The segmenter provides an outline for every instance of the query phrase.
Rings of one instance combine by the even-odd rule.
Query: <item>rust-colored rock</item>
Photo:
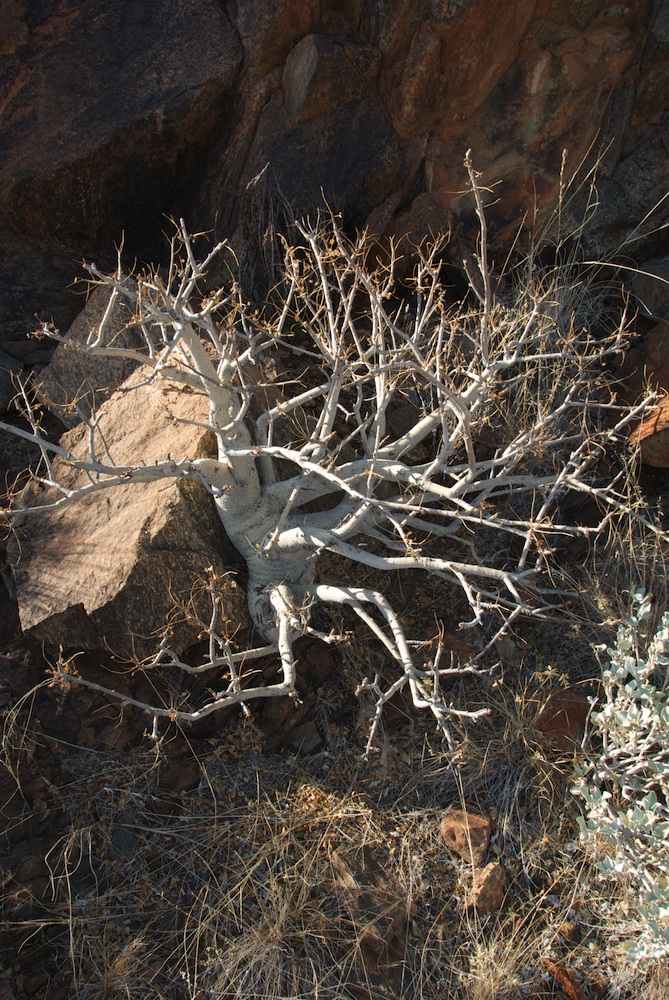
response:
[[[474,248],[477,224],[461,161],[469,146],[485,184],[496,184],[487,219],[493,245],[508,248],[523,217],[531,216],[539,231],[551,214],[562,185],[584,160],[589,167],[603,149],[597,182],[600,206],[584,238],[591,253],[614,253],[647,214],[647,225],[623,251],[650,260],[666,253],[662,223],[666,221],[669,166],[664,145],[668,110],[669,8],[666,2],[575,0],[456,0],[311,2],[256,0],[229,5],[209,0],[160,0],[145,6],[126,0],[101,8],[91,0],[36,4],[13,0],[0,15],[0,147],[5,153],[0,170],[0,338],[14,339],[32,326],[35,311],[65,327],[76,311],[77,301],[66,290],[74,259],[109,253],[104,266],[114,265],[113,242],[126,233],[126,258],[155,256],[164,215],[184,216],[192,229],[214,230],[215,237],[235,235],[239,254],[260,254],[272,216],[266,204],[249,205],[248,185],[265,167],[269,191],[276,184],[298,210],[314,210],[323,195],[354,224],[370,223],[378,235],[422,234],[452,226],[454,264]],[[562,208],[565,231],[582,222],[588,184]]]
[[[669,468],[669,397],[663,397],[659,402],[634,430],[631,436],[632,443],[639,445],[641,458],[644,463],[655,468]]]
[[[441,835],[445,844],[465,861],[477,867],[484,866],[492,831],[492,823],[489,818],[477,813],[455,809],[446,813],[441,822]]]
[[[646,387],[669,392],[669,321],[662,320],[646,333],[641,341],[628,351],[622,364],[616,372],[620,395],[631,404],[641,398]]]
[[[627,354],[617,373],[618,391],[621,397],[629,403],[633,403],[641,399],[648,388],[660,392],[669,393],[669,320],[664,319],[657,322]],[[641,459],[645,464],[657,468],[669,468],[669,401],[665,395],[650,411],[632,431],[630,437],[632,444],[639,447]],[[664,286],[657,290],[654,282],[649,279],[637,285],[638,294],[643,294],[650,307],[659,308],[666,295]],[[660,262],[654,266],[659,274]]]
[[[481,869],[475,869],[473,875],[473,886],[465,906],[470,909],[475,909],[479,915],[496,912],[501,908],[504,900],[506,888],[506,880],[504,871],[500,862],[492,862]]]
[[[587,994],[584,988],[582,977],[575,970],[563,963],[557,963],[546,957],[542,957],[542,963],[544,966],[559,985],[564,994],[571,1000],[586,1000]]]
[[[559,749],[569,749],[582,740],[586,722],[591,706],[585,694],[575,689],[565,689],[552,692],[542,707],[535,723],[547,742]]]
[[[124,656],[146,656],[155,651],[157,638],[169,622],[173,647],[180,650],[197,638],[200,629],[177,608],[192,597],[208,621],[210,605],[205,589],[208,566],[221,576],[229,570],[221,554],[225,539],[211,496],[197,483],[169,480],[124,486],[97,492],[82,500],[43,514],[29,515],[9,547],[22,627],[36,638],[68,647],[109,649]],[[168,412],[183,419],[207,422],[207,397],[162,383],[152,383],[110,397],[99,425],[107,447],[116,464],[151,463],[171,457],[177,460],[196,453],[200,433],[191,426],[168,419]],[[247,623],[246,603],[241,589],[231,580],[224,609],[233,631]],[[88,458],[88,440],[85,426],[68,431],[62,443],[81,458]],[[129,383],[135,385],[147,374],[140,369]]]

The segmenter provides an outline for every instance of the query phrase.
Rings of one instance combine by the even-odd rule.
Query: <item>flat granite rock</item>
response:
[[[192,599],[205,621],[210,616],[210,601],[206,588],[209,566],[218,575],[229,573],[236,560],[225,536],[212,499],[203,486],[190,481],[169,479],[106,489],[51,511],[27,515],[9,545],[22,629],[35,638],[71,648],[107,648],[124,657],[150,657],[169,622],[172,649],[182,650],[196,640],[202,630],[180,608]],[[208,411],[206,396],[165,383],[156,382],[112,395],[99,425],[109,453],[117,465],[195,457],[206,431],[168,418],[168,413],[182,420],[206,422]],[[232,632],[248,624],[244,592],[231,574],[222,610]],[[88,456],[88,438],[84,425],[67,432],[61,443],[83,459]],[[141,381],[147,373],[140,369],[123,388]],[[55,490],[38,499],[56,499]]]

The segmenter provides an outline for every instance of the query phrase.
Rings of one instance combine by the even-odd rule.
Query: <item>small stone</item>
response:
[[[547,742],[558,749],[570,749],[582,739],[590,707],[587,697],[579,691],[571,689],[563,689],[552,692],[539,713],[536,724]]]
[[[467,909],[474,909],[480,914],[495,912],[499,910],[504,900],[506,883],[504,870],[499,862],[492,862],[484,868],[474,871],[473,887],[466,903]]]
[[[644,463],[654,468],[669,468],[669,397],[664,397],[659,402],[634,430],[631,436],[632,443],[639,446],[641,458]]]
[[[158,782],[159,788],[177,793],[188,791],[198,787],[202,778],[202,769],[197,759],[174,759],[162,765]]]
[[[464,860],[471,863],[476,867],[481,867],[485,862],[492,831],[492,823],[490,819],[480,814],[461,810],[451,810],[442,818],[441,829],[441,835],[447,847],[454,851]]]
[[[299,756],[303,756],[311,754],[318,750],[322,744],[321,736],[316,725],[313,721],[307,721],[295,727],[288,735],[286,742]]]
[[[565,920],[558,929],[558,933],[566,940],[577,944],[580,939],[580,931],[574,922],[570,920]]]
[[[557,963],[544,956],[542,963],[567,997],[571,1000],[586,1000],[586,996],[580,976],[571,968],[561,963]]]

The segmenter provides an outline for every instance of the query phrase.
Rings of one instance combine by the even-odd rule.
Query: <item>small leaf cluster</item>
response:
[[[637,920],[623,929],[628,960],[635,962],[669,956],[669,613],[665,613],[655,634],[651,635],[652,604],[648,595],[641,589],[632,594],[631,615],[619,626],[615,646],[596,649],[602,665],[602,697],[591,717],[594,737],[602,739],[598,758],[587,760],[578,769],[574,794],[583,800],[585,814],[579,818],[581,839],[603,874],[624,880],[637,893]]]

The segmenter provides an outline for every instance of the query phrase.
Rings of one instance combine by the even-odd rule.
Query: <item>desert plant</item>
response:
[[[417,251],[412,279],[399,282],[394,250],[384,262],[363,235],[349,241],[335,218],[294,225],[294,241],[285,243],[283,277],[260,312],[244,302],[231,262],[229,282],[214,291],[205,291],[206,274],[216,256],[232,260],[229,246],[220,243],[200,262],[184,223],[179,227],[167,273],[150,272],[131,279],[120,270],[110,276],[89,265],[90,277],[110,290],[108,317],[119,298],[130,305],[144,345],[134,350],[109,341],[106,316],[82,349],[90,355],[122,356],[142,364],[146,380],[167,379],[206,394],[217,456],[117,467],[108,459],[94,413],[88,420],[90,458],[84,460],[46,439],[24,390],[25,413],[31,428],[2,427],[31,441],[42,455],[36,478],[45,491],[33,509],[52,508],[116,486],[179,477],[201,481],[214,498],[225,531],[248,565],[248,604],[254,624],[280,655],[283,679],[274,685],[245,686],[239,664],[269,649],[234,651],[218,627],[219,595],[213,590],[209,653],[199,665],[186,664],[164,641],[148,668],[170,663],[190,672],[227,671],[225,687],[197,711],[141,705],[155,716],[188,722],[227,705],[295,693],[294,637],[308,630],[314,603],[346,605],[362,620],[399,668],[395,681],[374,677],[364,685],[376,698],[371,740],[388,699],[408,685],[414,706],[430,710],[446,734],[449,716],[478,716],[446,702],[440,683],[457,671],[439,659],[418,665],[411,644],[387,596],[366,586],[316,581],[318,555],[328,551],[354,566],[390,573],[421,570],[461,588],[476,623],[490,612],[500,615],[495,636],[520,615],[555,613],[570,596],[551,560],[553,542],[561,535],[600,535],[619,511],[629,509],[623,490],[624,463],[616,470],[607,453],[624,450],[625,431],[648,401],[631,408],[615,405],[602,389],[602,369],[625,346],[625,317],[609,332],[591,330],[579,310],[587,291],[575,295],[572,272],[533,264],[516,285],[511,275],[504,301],[495,296],[488,259],[483,193],[468,154],[466,164],[481,225],[476,275],[468,263],[472,291],[462,303],[450,304],[442,273],[441,240]],[[264,367],[276,352],[291,359],[292,373],[281,398],[254,416]],[[582,493],[600,506],[601,521],[590,528],[561,518],[561,503],[568,493]],[[62,343],[68,340],[47,326],[44,333]],[[402,428],[395,418],[400,409],[410,417]]]
[[[669,613],[665,612],[654,635],[649,635],[652,612],[650,596],[640,589],[633,593],[629,618],[619,626],[614,646],[598,648],[599,655],[608,657],[608,665],[602,665],[602,697],[591,717],[594,736],[602,740],[600,753],[580,766],[574,793],[584,802],[585,816],[579,817],[582,841],[596,860],[597,867],[607,876],[627,881],[638,894],[637,917],[621,926],[628,958],[633,962],[669,955],[669,733]]]

